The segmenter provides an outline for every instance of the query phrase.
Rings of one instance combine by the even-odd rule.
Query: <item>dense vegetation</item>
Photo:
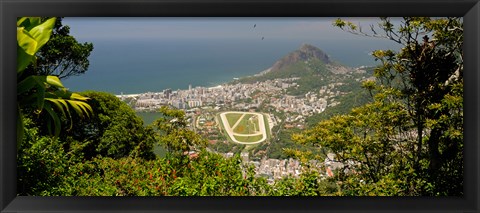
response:
[[[379,26],[385,34],[365,34],[354,24],[338,19],[334,25],[351,32],[364,35],[383,36],[404,46],[399,52],[388,50],[377,50],[372,55],[382,63],[375,70],[376,81],[366,81],[363,85],[373,97],[373,101],[360,107],[355,108],[348,114],[335,116],[300,134],[293,135],[299,143],[309,143],[333,151],[339,160],[345,163],[345,169],[340,170],[336,178],[341,184],[342,193],[346,195],[463,195],[463,61],[462,56],[463,30],[461,18],[444,18],[440,19],[420,18],[406,18],[398,28],[394,28],[389,18],[382,18]]]
[[[339,102],[338,105],[326,108],[322,113],[312,115],[306,119],[306,123],[308,127],[312,127],[321,121],[326,120],[330,118],[335,115],[339,115],[344,114],[349,112],[352,108],[361,106],[371,101],[372,97],[369,95],[368,91],[361,88],[361,84],[357,82],[352,82],[351,84],[347,84],[349,89],[345,89],[348,93],[339,97],[335,100]]]
[[[269,185],[264,177],[256,177],[252,165],[245,164],[237,153],[233,158],[227,158],[206,149],[207,140],[187,128],[185,112],[167,107],[160,108],[161,116],[150,125],[145,125],[130,107],[111,94],[94,91],[74,94],[63,87],[59,78],[39,71],[32,63],[35,58],[49,58],[52,52],[38,50],[49,41],[56,19],[19,18],[17,23],[18,57],[18,91],[19,113],[18,186],[18,195],[56,195],[157,196],[175,195],[254,196],[270,195],[277,196],[374,195],[463,195],[463,62],[462,57],[463,31],[462,18],[406,18],[396,28],[388,18],[382,18],[379,25],[380,30],[367,34],[351,23],[338,19],[334,25],[352,33],[386,38],[405,46],[400,51],[378,50],[372,54],[382,64],[374,69],[375,80],[363,82],[364,93],[352,93],[359,101],[336,112],[332,112],[304,131],[283,132],[282,138],[291,136],[291,140],[273,141],[268,145],[272,155],[297,157],[304,165],[302,175],[298,178],[287,177]],[[335,171],[334,177],[322,177],[326,167],[315,167],[310,164],[313,159],[323,163],[325,151],[335,153],[337,161],[343,163],[343,167]],[[161,157],[152,154],[155,146],[164,146],[168,153]],[[225,149],[220,142],[214,149]],[[308,144],[307,149],[299,144]],[[26,67],[34,71],[25,72]]]

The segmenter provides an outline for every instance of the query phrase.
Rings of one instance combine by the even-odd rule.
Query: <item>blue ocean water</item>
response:
[[[258,73],[270,67],[277,60],[300,47],[304,43],[309,43],[321,49],[336,61],[348,66],[372,65],[376,63],[369,54],[372,50],[379,49],[392,48],[391,42],[379,40],[349,40],[345,41],[319,40],[308,41],[261,39],[228,40],[208,39],[175,39],[163,40],[155,39],[139,40],[118,39],[114,40],[97,40],[91,41],[94,45],[94,49],[89,58],[90,64],[89,69],[85,74],[68,78],[64,82],[65,86],[73,91],[95,90],[108,92],[116,94],[130,94],[161,91],[166,88],[177,89],[185,89],[191,86],[215,86],[232,80],[237,77],[242,77]]]

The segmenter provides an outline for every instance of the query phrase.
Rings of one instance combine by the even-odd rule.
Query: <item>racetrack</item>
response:
[[[264,115],[260,113],[248,112],[236,112],[232,111],[230,112],[226,112],[220,113],[220,115],[221,121],[225,130],[232,141],[236,143],[249,145],[264,142],[267,138],[267,133],[266,126],[264,118]],[[251,114],[257,116],[258,120],[259,131],[255,133],[249,134],[243,134],[235,132],[234,129],[238,126],[240,122],[247,114]],[[242,115],[235,123],[233,126],[230,126],[226,115],[230,113],[234,113],[237,114],[241,113]],[[239,141],[235,136],[245,137],[249,137],[258,136],[258,135],[262,135],[261,139],[256,141],[249,142],[245,141]]]

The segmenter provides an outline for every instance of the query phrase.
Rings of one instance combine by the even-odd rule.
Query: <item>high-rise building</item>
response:
[[[181,101],[176,101],[172,103],[173,106],[178,109],[184,109],[185,108],[185,104]]]
[[[170,99],[172,92],[172,91],[170,88],[168,89],[163,90],[164,96],[168,99]]]

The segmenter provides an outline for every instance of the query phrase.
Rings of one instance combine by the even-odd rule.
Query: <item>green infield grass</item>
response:
[[[229,113],[225,115],[227,119],[230,126],[230,127],[234,127],[233,126],[238,120],[242,115],[243,114],[237,113]]]
[[[258,119],[256,115],[248,114],[246,114],[236,127],[233,130],[233,132],[241,134],[253,134],[258,132],[259,130],[259,124]]]
[[[248,136],[238,136],[236,135],[234,136],[236,140],[243,142],[256,142],[262,139],[262,135]]]

